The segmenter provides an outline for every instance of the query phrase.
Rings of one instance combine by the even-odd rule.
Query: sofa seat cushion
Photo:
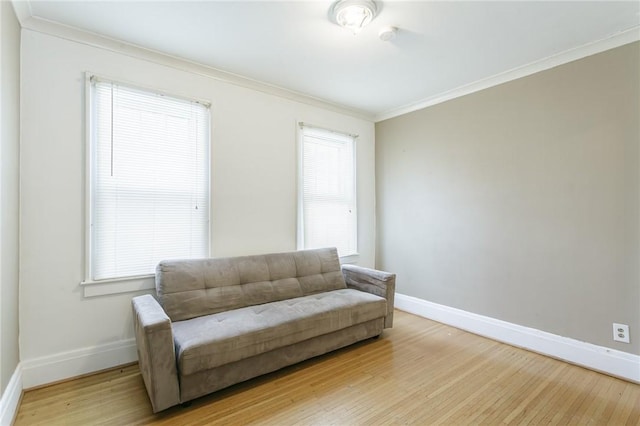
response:
[[[180,374],[187,375],[236,361],[381,317],[386,316],[386,300],[378,296],[352,289],[343,289],[242,308],[176,322],[172,324]]]

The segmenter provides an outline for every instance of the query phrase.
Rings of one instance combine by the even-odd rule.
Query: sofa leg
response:
[[[192,401],[187,401],[182,403],[179,405],[183,408],[187,408],[191,406],[192,405]]]

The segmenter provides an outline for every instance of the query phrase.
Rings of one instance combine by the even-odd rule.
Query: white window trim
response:
[[[83,294],[84,298],[116,294],[142,291],[155,290],[155,275],[145,275],[143,276],[108,279],[98,281],[88,280],[82,281],[80,284],[83,290]]]
[[[85,138],[84,142],[85,152],[85,193],[84,238],[84,279],[79,283],[82,289],[85,298],[117,294],[155,290],[155,274],[126,277],[112,278],[101,280],[92,280],[91,275],[91,224],[92,178],[91,159],[92,151],[90,147],[92,142],[91,93],[91,81],[93,77],[100,80],[115,81],[121,84],[182,99],[201,103],[209,107],[210,123],[214,122],[211,116],[211,102],[186,96],[178,95],[140,84],[117,78],[113,78],[87,71],[85,75]],[[211,226],[207,236],[208,242],[208,253],[211,254]],[[209,184],[209,198],[211,201],[212,188]],[[209,152],[211,152],[211,138],[207,142],[209,146]],[[211,176],[211,170],[209,170],[209,181]]]
[[[296,126],[297,153],[296,157],[297,161],[297,215],[296,238],[296,244],[297,250],[304,250],[304,210],[303,205],[304,195],[303,180],[304,172],[303,168],[304,144],[304,138],[303,127],[315,128],[350,136],[354,137],[354,156],[353,160],[354,176],[354,192],[355,204],[356,226],[356,248],[355,252],[345,256],[339,256],[340,264],[357,264],[359,260],[360,256],[358,249],[359,245],[359,222],[357,196],[358,192],[357,181],[357,145],[356,141],[359,135],[348,132],[341,131],[322,126],[318,126],[305,122],[296,120],[295,126]]]

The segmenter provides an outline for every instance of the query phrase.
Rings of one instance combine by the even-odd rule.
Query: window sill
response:
[[[98,281],[88,280],[79,283],[83,290],[83,296],[86,298],[108,295],[127,293],[151,290],[155,289],[155,279],[154,275],[144,275],[146,276],[141,276],[101,280]]]
[[[353,264],[358,262],[359,260],[359,253],[355,253],[348,255],[339,257],[339,259],[341,264]]]

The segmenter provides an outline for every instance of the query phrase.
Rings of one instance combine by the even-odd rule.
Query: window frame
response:
[[[296,123],[297,133],[297,210],[296,243],[297,250],[305,250],[304,233],[305,228],[304,217],[304,146],[305,128],[314,129],[329,133],[334,133],[342,137],[346,136],[351,138],[353,156],[352,160],[353,178],[353,209],[354,225],[353,230],[354,234],[354,249],[353,253],[339,256],[341,263],[356,263],[359,259],[359,241],[358,234],[359,220],[358,215],[357,154],[357,140],[359,135],[343,131],[337,130],[300,121]]]
[[[211,136],[213,119],[211,102],[204,100],[177,94],[118,78],[113,78],[90,72],[85,72],[85,138],[84,142],[85,156],[84,220],[84,266],[83,279],[80,283],[84,297],[91,297],[122,293],[155,290],[155,273],[141,275],[110,278],[94,280],[92,272],[92,259],[93,235],[92,224],[94,195],[92,190],[95,186],[95,179],[93,167],[94,139],[96,135],[95,116],[93,107],[92,82],[95,78],[99,81],[112,82],[118,85],[187,101],[200,103],[208,108],[208,134],[206,138],[206,144],[208,152],[207,161],[207,177],[208,187],[207,191],[208,201],[206,244],[207,255],[211,254],[211,202],[212,198],[211,171]]]

